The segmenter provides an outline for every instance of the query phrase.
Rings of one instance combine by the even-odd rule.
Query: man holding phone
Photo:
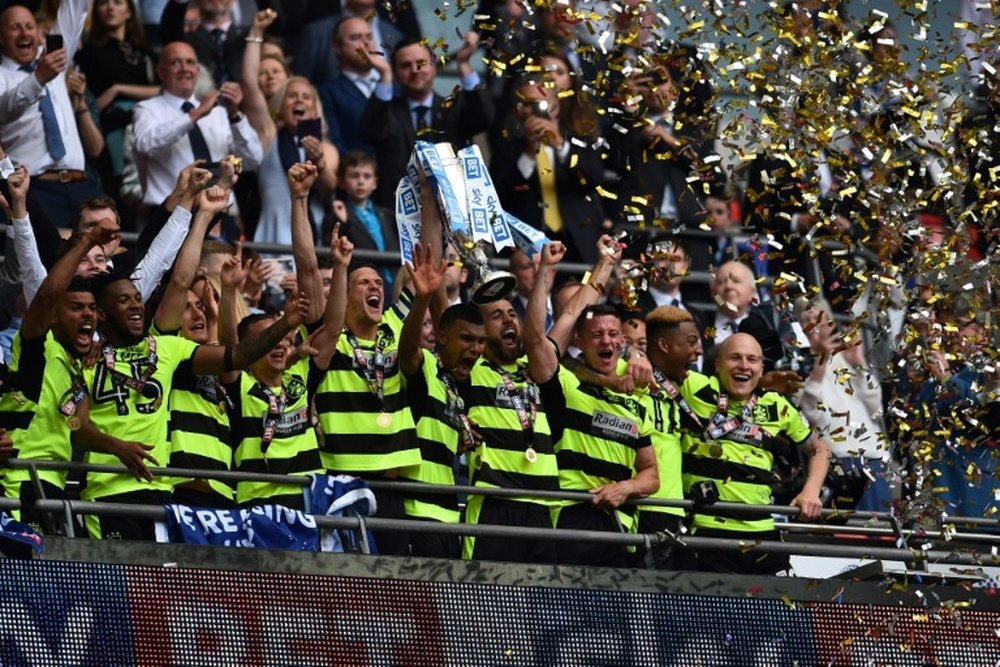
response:
[[[87,8],[87,0],[64,0],[57,14],[56,25],[43,45],[41,33],[30,10],[20,5],[9,6],[0,16],[0,130],[5,149],[13,161],[28,168],[36,196],[46,201],[46,213],[60,227],[70,227],[78,203],[101,194],[85,173],[85,156],[66,82],[66,71],[80,40]]]

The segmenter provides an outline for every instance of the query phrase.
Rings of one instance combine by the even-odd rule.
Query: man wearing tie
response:
[[[717,308],[713,327],[706,328],[706,342],[708,346],[718,345],[738,331],[740,323],[748,317],[752,305],[757,296],[754,276],[752,270],[746,265],[736,261],[730,261],[722,265],[714,277],[712,284],[712,292]]]
[[[43,39],[31,12],[23,6],[13,5],[6,9],[0,17],[0,132],[5,150],[13,160],[27,168],[32,180],[32,189],[36,197],[44,198],[47,216],[60,227],[70,227],[77,207],[83,200],[101,195],[85,172],[85,156],[77,126],[77,118],[67,90],[66,69],[75,52],[86,17],[87,0],[64,0],[57,14],[54,34],[62,35],[64,46],[42,51]]]
[[[376,204],[394,209],[396,187],[405,170],[417,139],[433,143],[449,142],[457,149],[467,146],[475,135],[486,130],[492,122],[493,108],[488,93],[470,63],[471,57],[478,47],[478,34],[468,33],[455,57],[461,80],[461,92],[446,100],[433,92],[437,69],[434,54],[419,40],[404,40],[396,47],[390,63],[378,54],[370,54],[369,59],[380,78],[364,110],[361,123],[361,136],[375,147],[378,164],[378,187],[373,198]],[[401,95],[393,96],[393,83],[398,83]]]
[[[543,230],[550,239],[562,241],[566,245],[568,261],[592,263],[596,261],[596,241],[602,235],[604,215],[597,189],[602,183],[603,169],[600,157],[589,143],[573,139],[559,121],[560,104],[554,89],[545,85],[545,81],[526,77],[515,86],[515,112],[519,122],[520,140],[504,142],[495,149],[491,170],[503,208],[509,213],[538,229]]]
[[[144,194],[143,202],[154,206],[161,203],[173,189],[177,176],[184,167],[196,160],[215,162],[231,154],[242,159],[244,170],[255,170],[262,160],[262,148],[260,140],[240,109],[243,95],[239,85],[229,81],[200,101],[193,96],[200,68],[193,48],[184,42],[173,42],[164,47],[157,70],[164,89],[160,95],[141,102],[135,107],[133,116],[134,150]]]

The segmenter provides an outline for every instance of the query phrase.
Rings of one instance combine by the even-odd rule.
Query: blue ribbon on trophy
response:
[[[530,256],[538,252],[547,240],[543,234],[503,211],[493,183],[478,147],[470,146],[456,153],[449,143],[432,144],[418,141],[407,168],[407,172],[398,185],[396,193],[396,217],[403,263],[412,263],[414,248],[420,237],[420,172],[424,174],[430,187],[434,189],[444,222],[445,245],[451,244],[474,276],[471,300],[478,305],[502,299],[516,287],[516,279],[509,272],[493,270],[489,266],[484,247],[491,244],[496,252],[506,247],[518,246]]]

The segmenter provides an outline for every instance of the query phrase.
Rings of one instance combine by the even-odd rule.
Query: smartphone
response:
[[[297,126],[296,135],[299,139],[309,136],[314,137],[318,139],[322,139],[322,132],[321,121],[318,117],[314,119],[306,119],[300,120]]]
[[[64,40],[62,34],[56,34],[50,33],[46,36],[45,43],[45,52],[50,53],[64,48]]]
[[[548,100],[540,100],[532,103],[532,115],[536,117],[548,120],[551,118]]]
[[[201,166],[201,168],[208,170],[212,175],[206,187],[211,187],[218,184],[221,173],[221,162],[213,162]]]

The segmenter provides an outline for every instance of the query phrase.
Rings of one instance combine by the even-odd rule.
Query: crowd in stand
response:
[[[798,505],[801,519],[817,519],[823,506],[892,512],[914,522],[995,517],[999,374],[995,368],[996,226],[1000,188],[998,40],[988,25],[970,49],[983,71],[970,96],[947,95],[937,73],[908,71],[894,27],[880,12],[857,18],[813,0],[786,3],[763,16],[767,51],[728,53],[717,43],[690,45],[643,0],[609,4],[601,17],[569,0],[483,1],[458,45],[429,44],[409,3],[258,1],[257,14],[236,16],[235,0],[147,1],[140,10],[132,0],[43,0],[41,6],[7,5],[0,16],[0,192],[8,230],[0,279],[4,376],[0,403],[0,457],[124,464],[130,473],[89,472],[81,497],[104,502],[231,508],[273,503],[303,509],[300,485],[153,476],[151,466],[290,475],[322,473],[450,485],[466,474],[471,485],[524,491],[517,498],[376,490],[379,518],[777,540],[774,518],[743,512],[706,510],[712,502]],[[418,141],[482,146],[503,209],[546,235],[546,243],[503,253],[518,283],[514,293],[482,306],[471,303],[468,290],[479,277],[461,265],[430,183],[422,182],[420,243],[406,269],[357,260],[355,250],[400,253],[395,194]],[[787,559],[763,554],[656,547],[637,555],[615,545],[381,531],[374,536],[380,553],[535,562],[771,573],[788,568]],[[23,520],[48,525],[32,501],[66,496],[67,472],[0,467],[3,495],[21,499]],[[92,538],[153,539],[153,522],[129,516],[87,516]],[[718,91],[723,85],[746,92],[754,113],[723,116]],[[243,248],[242,241],[289,246],[290,263]],[[532,491],[590,492],[591,502],[540,500]],[[439,67],[456,68],[458,82],[446,98],[435,91]],[[698,500],[694,510],[626,503],[645,498]],[[561,261],[593,266],[582,277],[558,270]],[[121,247],[121,229],[140,232],[134,248]]]

